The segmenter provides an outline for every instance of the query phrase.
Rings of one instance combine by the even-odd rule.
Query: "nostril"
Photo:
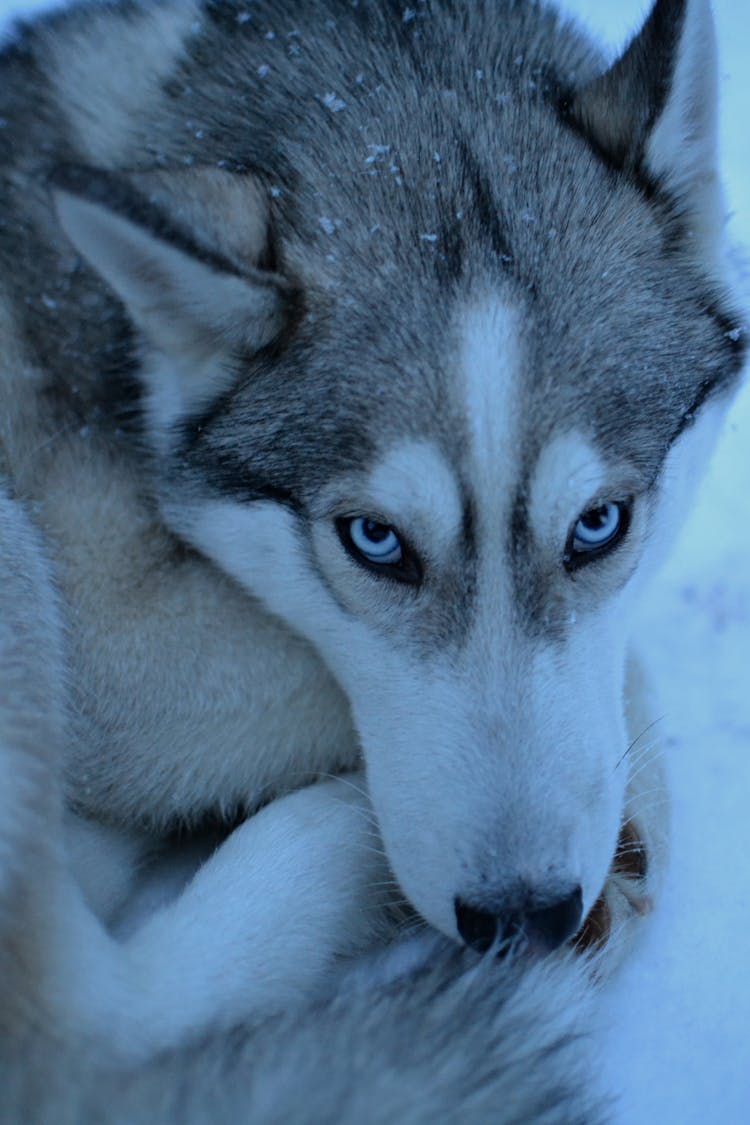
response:
[[[578,884],[569,895],[543,908],[527,911],[523,927],[528,937],[539,939],[547,949],[551,951],[559,947],[579,929],[582,919],[582,889]]]
[[[494,941],[497,934],[497,917],[493,914],[479,908],[473,907],[456,897],[454,903],[458,932],[465,943],[477,952],[482,953],[486,952]]]
[[[582,889],[578,884],[569,894],[543,907],[530,908],[526,906],[503,910],[496,913],[468,903],[456,896],[454,903],[458,932],[465,943],[480,954],[486,952],[498,937],[504,942],[513,942],[517,939],[523,939],[538,953],[554,951],[579,930],[582,919]]]

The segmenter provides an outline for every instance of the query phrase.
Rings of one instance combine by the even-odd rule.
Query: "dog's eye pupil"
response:
[[[604,528],[606,532],[610,516],[610,509],[615,505],[606,505],[586,513],[581,519],[581,525],[589,532],[595,535],[600,534]]]
[[[364,536],[372,542],[377,544],[387,540],[392,530],[388,525],[382,524],[370,519],[364,519],[361,525]]]

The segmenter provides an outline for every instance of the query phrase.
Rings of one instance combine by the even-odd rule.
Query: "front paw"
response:
[[[171,1047],[212,1027],[254,1022],[301,1004],[323,987],[341,958],[359,953],[377,941],[393,883],[362,782],[343,778],[314,785],[276,800],[238,827],[209,858],[176,900],[152,916],[124,946],[131,1018],[147,1029],[150,1048]]]

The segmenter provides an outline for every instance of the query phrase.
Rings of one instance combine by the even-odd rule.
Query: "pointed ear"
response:
[[[700,247],[714,252],[724,219],[724,206],[718,173],[717,150],[718,116],[718,78],[715,33],[709,0],[656,0],[645,25],[610,69],[574,95],[568,108],[572,118],[590,141],[612,165],[664,187],[672,195]]]
[[[268,254],[268,210],[263,193],[254,180],[215,169],[140,174],[123,179],[91,170],[67,169],[56,176],[53,191],[59,220],[70,240],[119,297],[145,339],[147,360],[143,368],[151,403],[169,402],[171,418],[153,419],[164,425],[178,414],[203,407],[220,395],[232,377],[226,360],[236,351],[258,351],[281,331],[292,290],[278,274],[261,267]]]

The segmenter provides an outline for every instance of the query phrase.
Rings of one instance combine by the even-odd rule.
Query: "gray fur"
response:
[[[332,999],[286,1018],[211,1035],[180,1051],[164,1053],[138,1069],[125,1065],[106,1043],[75,1035],[58,1006],[55,948],[61,918],[56,912],[61,881],[62,831],[58,764],[66,742],[66,705],[62,667],[64,645],[49,568],[36,533],[19,503],[0,493],[0,600],[3,610],[0,637],[0,772],[3,782],[0,846],[0,1121],[5,1125],[72,1125],[77,1122],[145,1123],[264,1122],[426,1122],[438,1119],[477,1122],[500,1118],[509,1125],[533,1120],[541,1125],[597,1125],[608,1118],[601,1095],[583,1093],[588,1084],[590,1007],[593,995],[589,970],[569,958],[532,966],[460,954],[427,938],[417,939],[345,972]]]
[[[627,472],[645,519],[662,492],[665,461],[708,403],[725,398],[736,383],[744,351],[741,327],[722,276],[712,121],[692,92],[704,0],[658,0],[643,34],[610,71],[580,32],[532,0],[431,0],[407,9],[391,0],[82,5],[21,27],[0,59],[0,466],[13,498],[0,501],[0,774],[18,785],[8,828],[0,828],[0,1053],[7,1120],[419,1120],[600,1122],[600,1103],[579,1089],[587,971],[558,956],[544,966],[437,955],[429,968],[390,971],[388,960],[364,967],[365,986],[323,980],[335,998],[311,1005],[303,981],[289,1016],[257,1028],[274,1003],[234,1020],[220,1011],[138,1066],[117,1046],[81,1028],[65,958],[78,965],[73,920],[83,918],[103,950],[116,946],[103,925],[132,907],[134,874],[178,827],[245,821],[195,875],[199,885],[241,833],[309,781],[353,768],[380,746],[320,639],[221,570],[189,524],[195,506],[221,500],[291,521],[294,553],[347,614],[312,545],[330,480],[376,467],[396,442],[430,440],[456,480],[461,531],[446,566],[418,595],[404,584],[362,610],[363,622],[407,652],[409,670],[440,655],[456,675],[476,672],[461,706],[475,709],[455,761],[434,760],[417,813],[429,808],[476,901],[499,915],[527,894],[540,913],[571,880],[550,820],[545,883],[529,887],[496,856],[530,834],[529,815],[547,818],[545,792],[577,784],[576,761],[544,759],[540,790],[506,795],[498,780],[536,742],[563,744],[553,708],[533,725],[527,672],[540,650],[554,666],[577,614],[624,585],[637,564],[607,569],[587,587],[536,548],[529,503],[541,455],[567,427]],[[519,367],[513,382],[514,454],[497,489],[506,499],[498,583],[504,615],[481,601],[493,511],[483,512],[461,370],[462,316],[485,293],[517,316]],[[620,818],[652,862],[662,839],[648,772],[632,762],[590,793],[585,816],[612,799],[596,894],[613,962],[621,957],[633,919],[648,908],[653,873],[611,861]],[[89,883],[75,852],[111,835],[123,887],[107,892],[106,858]],[[469,777],[487,830],[463,839],[453,795]],[[440,774],[454,820],[429,804],[432,774]],[[359,950],[359,907],[332,958]],[[617,733],[624,738],[621,667],[612,676]],[[76,827],[64,838],[62,787]],[[72,890],[67,848],[89,906]],[[405,730],[407,711],[381,717]],[[429,857],[425,833],[412,851]]]
[[[443,953],[411,979],[349,995],[346,991],[330,1004],[248,1031],[241,1028],[224,1037],[207,1039],[180,1054],[166,1054],[135,1073],[122,1071],[97,1052],[93,1058],[42,1037],[5,1087],[0,1120],[17,1125],[69,1125],[79,1121],[159,1125],[179,1120],[187,1125],[251,1122],[274,1123],[335,1122],[380,1125],[396,1120],[413,1125],[435,1121],[481,1123],[491,1120],[515,1125],[602,1125],[611,1118],[603,1095],[591,1091],[591,1046],[587,1005],[580,1000],[587,987],[578,967],[567,963],[523,969],[489,962],[463,967],[457,955]],[[560,1019],[550,1020],[551,997],[571,1006]],[[35,1072],[45,1074],[44,1090],[36,1087]]]
[[[635,466],[645,490],[655,481],[668,448],[707,397],[732,384],[738,365],[737,326],[720,284],[695,258],[675,201],[663,189],[646,193],[639,177],[614,174],[577,129],[564,126],[567,91],[586,86],[602,64],[578,33],[535,4],[471,5],[471,16],[450,4],[420,5],[406,22],[399,4],[288,5],[218,6],[195,18],[156,95],[94,152],[79,131],[91,105],[104,114],[112,75],[65,53],[66,37],[115,37],[136,73],[145,13],[138,6],[57,14],[24,31],[3,58],[4,142],[2,273],[14,279],[6,300],[26,360],[47,373],[11,467],[23,495],[39,499],[58,459],[78,458],[82,443],[89,470],[77,488],[96,491],[115,461],[128,490],[132,551],[184,587],[185,598],[215,579],[157,526],[141,455],[134,459],[129,429],[138,432],[135,340],[119,308],[56,230],[47,181],[57,167],[74,162],[141,170],[213,167],[253,171],[247,190],[254,205],[258,180],[270,199],[270,230],[277,268],[300,294],[278,348],[229,354],[237,385],[196,419],[183,418],[166,474],[170,493],[211,486],[239,497],[284,496],[304,511],[320,481],[373,455],[393,433],[431,433],[463,476],[464,422],[451,380],[456,356],[453,309],[471,289],[491,284],[524,310],[523,451],[530,466],[560,418],[577,418],[582,429]],[[157,669],[123,668],[115,654],[100,652],[95,670],[74,636],[80,723],[75,772],[88,774],[87,790],[74,786],[75,802],[125,821],[138,809],[146,822],[190,813],[181,794],[168,809],[144,787],[120,784],[146,738],[162,740]],[[319,709],[300,720],[308,741],[335,747],[334,761],[351,763],[355,739],[326,673],[305,653],[303,676],[314,675],[332,702],[323,728]],[[549,617],[539,593],[545,581],[523,549],[525,474],[520,474],[513,537],[517,547],[518,595],[531,620]],[[431,637],[446,639],[467,616],[466,567],[439,593]],[[85,651],[106,609],[76,590]],[[228,793],[205,794],[206,805],[253,804],[257,797],[228,780]],[[207,757],[217,757],[216,724],[190,713],[184,731],[200,726]],[[237,696],[256,696],[260,685],[241,676],[241,658],[234,671]],[[245,631],[255,647],[269,630],[255,612]],[[226,590],[214,612],[249,614]],[[15,105],[18,85],[35,90],[33,112]],[[162,611],[145,590],[141,612],[151,620]],[[171,714],[169,739],[177,752],[182,724]],[[262,783],[273,793],[284,781],[270,769]],[[229,742],[243,741],[242,719],[236,714]],[[101,703],[125,695],[127,706],[104,712]],[[279,650],[272,632],[263,642],[268,652]],[[178,669],[185,655],[173,650],[169,664]],[[107,517],[91,513],[107,537]],[[277,757],[287,763],[294,750],[285,745]]]
[[[67,729],[66,702],[61,626],[47,561],[37,534],[22,507],[8,497],[0,482],[0,589],[3,595],[0,621],[0,820],[0,1037],[4,1043],[26,1043],[29,1022],[40,1018],[47,1005],[50,982],[45,947],[55,938],[49,929],[46,904],[55,891],[61,828],[58,772]]]

